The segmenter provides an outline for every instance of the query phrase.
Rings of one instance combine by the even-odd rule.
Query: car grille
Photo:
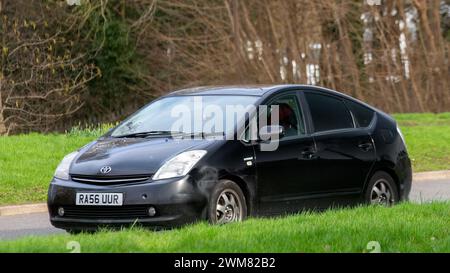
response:
[[[72,206],[64,207],[64,218],[70,218],[93,219],[128,219],[149,218],[148,211],[149,206],[138,205],[134,206],[111,207],[89,206],[84,207],[76,206]]]
[[[150,179],[152,175],[127,176],[98,176],[76,175],[71,175],[72,180],[76,182],[88,184],[101,185],[127,184],[130,183],[139,183],[144,182]]]

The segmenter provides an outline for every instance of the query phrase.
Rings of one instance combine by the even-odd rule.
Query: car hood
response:
[[[104,176],[116,176],[153,174],[163,165],[165,161],[182,152],[195,148],[201,149],[206,147],[210,141],[204,140],[161,138],[106,138],[97,141],[80,151],[80,153],[72,164],[69,172],[73,175]],[[111,171],[106,174],[101,174],[100,169],[106,166],[111,167]]]

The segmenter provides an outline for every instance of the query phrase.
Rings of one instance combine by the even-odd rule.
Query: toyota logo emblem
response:
[[[105,174],[107,174],[111,172],[112,168],[109,166],[105,166],[100,169],[100,173]]]

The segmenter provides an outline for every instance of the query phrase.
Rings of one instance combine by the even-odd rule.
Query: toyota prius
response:
[[[410,160],[402,134],[393,118],[379,110],[344,94],[324,88],[304,85],[281,85],[277,86],[240,86],[191,88],[174,92],[153,101],[96,140],[66,156],[57,168],[48,190],[48,205],[51,223],[56,227],[73,232],[98,228],[100,226],[121,226],[133,224],[156,227],[173,227],[202,220],[217,224],[241,221],[248,217],[267,216],[295,213],[307,209],[324,209],[335,206],[349,206],[362,203],[389,206],[408,199],[412,177]]]

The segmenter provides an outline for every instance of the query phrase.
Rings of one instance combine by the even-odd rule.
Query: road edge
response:
[[[1,206],[0,209],[0,216],[9,216],[22,214],[41,213],[46,212],[48,211],[47,204],[45,203],[38,203],[36,204],[16,205],[5,206]]]
[[[9,216],[22,214],[39,213],[43,213],[48,211],[47,204],[45,203],[39,203],[35,204],[16,205],[4,206],[0,206],[0,216]],[[413,174],[413,182],[419,182],[427,180],[431,180],[450,179],[450,170],[445,170],[443,171],[435,171],[416,173]]]
[[[450,170],[445,170],[443,171],[434,171],[415,173],[413,175],[413,181],[416,182],[420,182],[426,180],[433,180],[450,179]]]

